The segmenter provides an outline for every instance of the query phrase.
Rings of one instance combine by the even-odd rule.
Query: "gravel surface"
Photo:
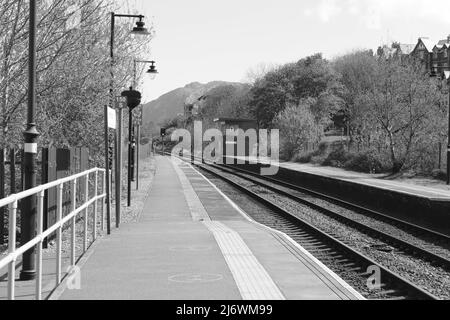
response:
[[[441,240],[427,234],[424,234],[408,228],[400,226],[396,226],[372,216],[368,216],[351,210],[338,205],[330,201],[319,198],[269,182],[249,176],[249,178],[262,182],[271,186],[290,193],[291,194],[312,203],[337,213],[341,215],[385,233],[412,244],[418,247],[429,251],[448,259],[450,259],[450,243],[446,240]],[[245,173],[244,176],[248,176]]]
[[[320,242],[316,246],[312,246],[309,241],[305,241],[305,239],[299,235],[299,227],[290,221],[267,208],[255,200],[243,194],[232,187],[225,182],[205,172],[205,175],[213,182],[242,209],[256,221],[277,230],[284,232],[306,249],[311,252],[321,246]],[[369,290],[367,286],[367,276],[363,274],[365,272],[358,267],[355,271],[354,266],[349,259],[347,263],[344,259],[337,257],[324,256],[321,254],[312,254],[329,268],[337,274],[352,287],[363,295],[366,299],[385,299],[391,297],[378,292]]]
[[[450,299],[450,273],[442,269],[422,260],[399,251],[380,241],[325,215],[319,212],[288,198],[275,193],[267,189],[230,174],[221,173],[243,186],[285,209],[300,218],[342,241],[356,250],[367,256],[396,273],[402,276],[431,293],[443,299]]]

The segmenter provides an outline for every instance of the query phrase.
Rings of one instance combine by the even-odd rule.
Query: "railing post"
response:
[[[58,228],[56,236],[56,246],[57,244],[56,253],[56,280],[58,286],[61,283],[62,277],[62,233],[63,227],[61,224]],[[57,215],[56,219],[58,224],[62,221],[63,202],[63,189],[64,185],[60,184],[57,188]]]
[[[37,272],[36,281],[36,300],[42,300],[42,255],[43,239],[40,239],[37,245],[36,258],[36,274]],[[44,191],[40,191],[38,195],[37,217],[37,236],[42,235],[43,229],[43,207],[44,195],[45,195]]]
[[[88,216],[89,208],[87,207],[84,211],[84,234],[83,249],[83,253],[87,251],[88,245]],[[85,195],[85,205],[89,200],[89,174],[86,174],[84,181]]]
[[[98,200],[95,198],[97,198],[98,194],[98,169],[95,173],[94,178],[95,176],[94,185],[94,196],[95,200],[94,205],[93,211],[94,210],[93,229],[93,240],[95,241],[97,238],[97,218]]]
[[[75,215],[72,219],[71,228],[71,265],[74,266],[76,262],[76,217]],[[71,186],[71,213],[75,212],[76,208],[76,197],[77,181],[76,179],[72,181]]]
[[[106,196],[103,202],[102,200],[102,209],[101,220],[102,218],[101,226],[103,233],[105,230],[105,212],[104,212],[106,201],[108,201],[107,197]],[[104,171],[103,178],[103,189],[102,187],[103,194],[105,194],[107,193],[106,186],[106,171]]]
[[[16,223],[18,203],[19,202],[15,201],[10,205],[9,216],[9,234],[8,239],[9,251],[8,249],[9,254],[14,254],[16,247]],[[15,267],[16,259],[13,259],[10,263],[8,267],[8,300],[15,300]]]

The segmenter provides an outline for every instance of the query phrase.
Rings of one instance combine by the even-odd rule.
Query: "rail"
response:
[[[8,247],[8,254],[0,260],[0,270],[8,266],[8,300],[15,300],[15,280],[16,272],[15,267],[17,259],[23,254],[34,247],[36,247],[36,290],[35,292],[36,300],[42,300],[42,280],[43,270],[42,266],[43,254],[43,244],[44,240],[56,232],[56,287],[62,282],[62,234],[64,226],[70,222],[71,224],[71,249],[70,262],[73,267],[76,263],[76,224],[77,216],[83,212],[84,216],[84,226],[83,253],[87,251],[88,247],[88,229],[89,207],[93,205],[94,224],[93,231],[93,241],[97,240],[97,223],[98,201],[106,198],[105,169],[95,168],[87,171],[21,192],[0,200],[0,208],[9,206]],[[18,203],[21,200],[37,194],[37,221],[36,236],[27,243],[17,248],[16,245],[16,227]],[[45,191],[52,188],[57,188],[56,215],[56,221],[54,225],[43,231],[43,208]],[[70,213],[63,217],[63,191],[64,185],[70,183],[71,200]],[[84,178],[84,198],[83,203],[77,208],[77,180]],[[94,175],[94,195],[90,200],[89,195],[89,179],[90,175]],[[102,194],[98,194],[98,187],[99,173],[102,173],[101,188]],[[102,217],[103,215],[103,205],[102,207]]]

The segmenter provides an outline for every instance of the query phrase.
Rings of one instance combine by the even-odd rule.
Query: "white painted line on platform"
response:
[[[185,163],[180,160],[180,163],[176,158],[172,158],[171,162],[178,176],[181,183],[184,194],[193,220],[196,221],[210,221],[210,218],[202,203],[198,197],[197,193],[194,190],[191,184],[185,174],[180,168],[179,165]]]

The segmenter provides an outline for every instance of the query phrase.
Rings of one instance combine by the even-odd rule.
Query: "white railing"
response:
[[[9,206],[8,249],[8,254],[0,260],[0,270],[8,266],[8,300],[15,300],[15,271],[17,259],[23,254],[34,247],[36,247],[36,289],[35,293],[37,301],[42,299],[42,265],[43,243],[45,239],[56,232],[56,287],[62,282],[62,234],[64,226],[70,222],[71,224],[71,249],[70,262],[73,267],[76,263],[76,224],[77,216],[83,212],[84,218],[84,227],[83,254],[88,248],[88,219],[89,207],[93,204],[93,241],[97,240],[97,221],[98,201],[106,198],[106,193],[105,170],[96,168],[84,172],[43,185],[37,187],[8,197],[0,200],[0,208]],[[37,194],[37,235],[27,243],[16,249],[16,226],[18,203],[21,200]],[[43,231],[43,208],[45,191],[52,188],[57,188],[57,197],[56,224]],[[63,218],[63,191],[64,185],[70,183],[71,200],[70,213]],[[84,203],[77,208],[77,180],[84,178]],[[89,200],[89,178],[92,173],[95,177],[94,184],[94,196]],[[98,186],[99,173],[102,173],[102,194],[98,194]],[[102,205],[102,217],[104,217]]]

